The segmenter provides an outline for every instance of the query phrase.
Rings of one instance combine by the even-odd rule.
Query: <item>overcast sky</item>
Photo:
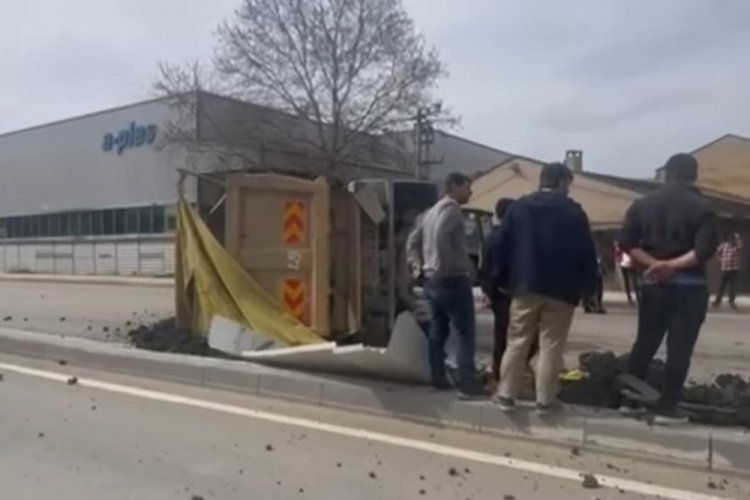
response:
[[[419,28],[439,50],[452,75],[441,85],[441,97],[463,118],[459,135],[516,153],[546,159],[560,159],[567,148],[583,149],[586,169],[632,176],[647,176],[674,151],[693,149],[727,132],[750,135],[750,0],[404,0]],[[211,57],[215,24],[231,15],[240,0],[27,0],[23,2],[0,1],[0,131],[8,131],[149,98],[158,62]]]

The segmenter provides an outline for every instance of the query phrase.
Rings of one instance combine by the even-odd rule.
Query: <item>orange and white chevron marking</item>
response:
[[[283,304],[289,313],[302,322],[305,323],[307,319],[307,304],[306,287],[304,281],[298,278],[287,278],[282,280],[281,287],[281,295]]]
[[[305,201],[289,201],[285,203],[283,229],[283,242],[287,245],[304,245],[306,237],[306,217],[307,207]]]

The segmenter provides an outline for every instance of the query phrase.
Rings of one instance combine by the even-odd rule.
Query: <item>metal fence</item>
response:
[[[86,275],[160,276],[173,275],[175,265],[175,239],[173,234],[156,235],[104,237],[0,240],[0,272],[9,273],[24,273]]]

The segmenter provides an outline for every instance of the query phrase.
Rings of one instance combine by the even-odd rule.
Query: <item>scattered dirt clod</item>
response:
[[[72,386],[78,384],[78,378],[76,377],[71,377],[67,380],[67,384]]]
[[[598,480],[593,474],[587,473],[582,475],[582,484],[583,488],[590,489],[596,489],[600,487]]]
[[[372,479],[377,479],[377,477],[376,473],[371,471],[369,474],[369,477]]]
[[[459,471],[454,467],[450,467],[448,471],[449,476],[454,477],[456,477],[460,475]]]
[[[575,446],[571,449],[571,455],[576,456],[576,457],[581,456],[581,449]]]
[[[68,364],[67,360],[62,359],[58,361],[58,364],[61,366],[66,366]]]
[[[265,448],[267,452],[271,452],[275,450],[274,449],[273,445],[269,444],[265,446]]]

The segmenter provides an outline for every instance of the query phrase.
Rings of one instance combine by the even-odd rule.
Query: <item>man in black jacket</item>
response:
[[[660,190],[637,201],[628,209],[620,240],[622,249],[630,254],[636,264],[645,271],[641,281],[637,338],[630,354],[629,373],[642,379],[646,378],[649,366],[666,334],[667,338],[667,355],[665,379],[662,394],[656,409],[656,423],[667,424],[685,422],[686,418],[677,412],[677,408],[689,370],[692,354],[702,325],[705,320],[709,298],[705,272],[706,262],[715,254],[718,243],[718,234],[715,215],[694,185],[698,172],[698,162],[689,154],[677,154],[668,160],[666,167],[666,184]],[[643,409],[626,403],[621,410],[630,415]]]
[[[500,383],[495,400],[504,411],[512,410],[522,382],[529,349],[539,332],[540,354],[536,374],[537,410],[541,415],[557,409],[558,378],[562,366],[564,349],[576,306],[584,297],[588,297],[594,290],[597,270],[596,253],[588,219],[581,206],[567,196],[574,176],[568,167],[560,163],[551,163],[542,168],[539,191],[520,199],[513,204],[505,215],[496,244],[496,256],[500,286],[508,290],[512,297],[510,329],[508,333],[508,346],[502,361]]]
[[[494,339],[492,363],[492,371],[493,379],[497,382],[500,378],[500,365],[507,347],[507,334],[510,318],[511,297],[508,291],[502,288],[499,282],[502,269],[498,256],[499,248],[498,248],[501,225],[505,214],[515,200],[508,198],[501,198],[496,202],[495,211],[495,222],[485,242],[481,261],[480,278],[480,284],[485,298],[493,313],[494,319]],[[528,356],[529,361],[537,354],[539,347],[537,338],[533,343]]]

